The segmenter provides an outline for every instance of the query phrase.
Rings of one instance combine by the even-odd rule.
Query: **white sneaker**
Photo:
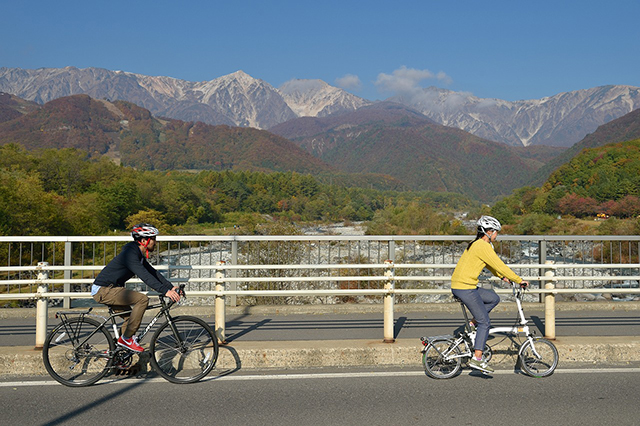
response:
[[[494,373],[494,369],[490,367],[486,361],[484,360],[477,360],[473,357],[472,357],[468,364],[470,368],[476,369],[484,373],[490,374],[489,373]]]

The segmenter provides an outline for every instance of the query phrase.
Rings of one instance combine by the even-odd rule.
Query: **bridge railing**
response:
[[[450,300],[449,282],[452,270],[471,238],[467,236],[372,236],[362,237],[310,236],[232,237],[189,236],[185,237],[158,237],[160,249],[151,260],[174,283],[187,283],[190,296],[203,298],[202,304],[215,304],[216,330],[220,339],[225,340],[224,310],[226,305],[282,302],[311,303],[375,302],[383,304],[385,341],[393,341],[393,305],[398,304]],[[533,283],[530,293],[550,305],[563,295],[580,295],[615,294],[619,296],[640,294],[640,262],[638,255],[640,236],[559,237],[503,236],[495,251],[521,276]],[[130,238],[123,237],[0,237],[0,258],[5,266],[0,266],[0,300],[33,300],[39,306],[36,342],[43,341],[42,329],[46,330],[46,308],[50,299],[63,300],[63,308],[69,308],[73,299],[90,298],[89,288],[96,275]],[[547,307],[545,335],[555,337],[555,323]],[[131,280],[130,286],[142,291],[147,290],[139,280]],[[506,296],[511,292],[496,282],[497,292]]]

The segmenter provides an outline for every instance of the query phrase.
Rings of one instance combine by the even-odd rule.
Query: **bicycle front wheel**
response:
[[[115,345],[112,336],[98,322],[90,318],[82,318],[78,317],[64,321],[53,329],[48,335],[43,346],[43,360],[46,370],[55,380],[64,385],[72,387],[88,386],[95,383],[107,374],[112,361],[111,355],[114,351]]]
[[[165,323],[154,333],[150,345],[151,357],[150,361],[153,368],[165,379],[174,383],[193,383],[205,377],[214,367],[218,357],[218,342],[214,332],[210,326],[200,318],[188,316],[174,317],[171,323]]]
[[[431,377],[437,379],[447,379],[455,376],[461,371],[461,352],[458,346],[454,346],[454,341],[446,339],[438,339],[429,343],[423,354],[423,363],[426,373]]]
[[[553,343],[545,339],[541,338],[532,340],[534,341],[529,340],[522,345],[519,356],[520,366],[525,373],[531,376],[540,378],[551,375],[557,367],[559,358],[557,349]]]

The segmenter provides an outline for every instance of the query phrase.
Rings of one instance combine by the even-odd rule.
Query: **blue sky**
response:
[[[403,88],[436,86],[481,97],[511,100],[536,99],[564,92],[611,84],[640,86],[640,0],[561,1],[424,0],[416,1],[277,1],[157,1],[138,0],[98,2],[88,1],[30,1],[0,0],[0,67],[28,68],[76,66],[80,68],[95,67],[152,75],[163,75],[191,81],[210,80],[240,70],[278,87],[290,79],[320,79],[371,100],[387,98]]]

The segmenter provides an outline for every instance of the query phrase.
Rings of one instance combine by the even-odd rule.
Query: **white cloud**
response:
[[[395,70],[390,74],[380,73],[375,83],[378,89],[382,92],[391,92],[400,95],[410,95],[421,89],[420,83],[425,80],[430,80],[435,79],[441,81],[446,84],[450,84],[453,80],[443,72],[435,74],[428,70],[419,70],[403,66]]]
[[[338,86],[344,89],[349,90],[359,90],[362,86],[360,78],[357,75],[347,74],[342,77],[336,79],[335,81]]]
[[[448,85],[452,84],[453,80],[447,75],[443,72],[441,70],[435,77],[446,85]]]

